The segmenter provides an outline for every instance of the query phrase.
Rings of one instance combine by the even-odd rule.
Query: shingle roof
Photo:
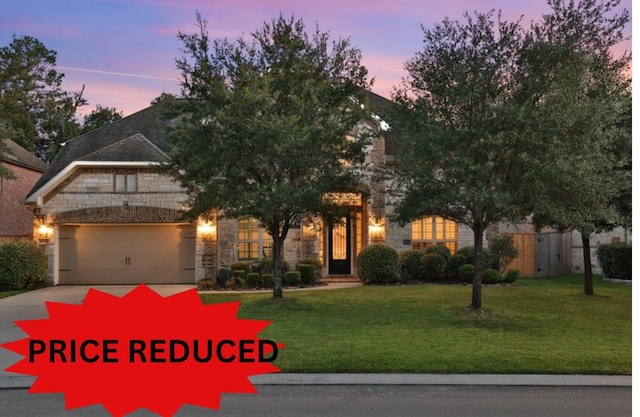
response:
[[[162,113],[161,106],[151,106],[147,108],[68,141],[62,148],[43,175],[30,191],[29,196],[43,186],[74,161],[132,161],[157,162],[167,155],[160,155],[169,151],[171,147],[164,139],[165,135],[165,128]]]
[[[6,148],[5,152],[0,159],[12,164],[17,165],[39,172],[43,172],[47,169],[48,165],[44,162],[12,140],[8,139],[2,139],[3,142]]]

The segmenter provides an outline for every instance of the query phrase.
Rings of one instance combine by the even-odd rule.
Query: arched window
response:
[[[264,229],[259,226],[258,220],[250,217],[246,217],[238,220],[238,261],[257,261],[272,255],[272,248],[273,244],[270,235]]]
[[[444,246],[448,247],[452,254],[457,250],[457,223],[438,216],[428,216],[417,220],[412,223],[412,249],[423,249],[429,246],[436,245]]]

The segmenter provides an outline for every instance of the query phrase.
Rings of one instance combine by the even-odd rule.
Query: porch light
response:
[[[383,220],[379,220],[373,219],[369,225],[369,237],[372,243],[385,242],[385,229]]]
[[[38,239],[49,239],[52,237],[53,233],[53,228],[49,225],[43,222],[38,228]]]
[[[207,237],[214,236],[215,236],[216,232],[216,226],[209,221],[199,221],[197,227],[197,233]]]

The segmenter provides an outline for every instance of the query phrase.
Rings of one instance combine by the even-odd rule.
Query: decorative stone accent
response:
[[[142,206],[136,206],[122,205],[124,206],[96,207],[73,210],[52,214],[51,218],[54,223],[174,223],[180,220],[182,214],[179,210],[158,207]]]

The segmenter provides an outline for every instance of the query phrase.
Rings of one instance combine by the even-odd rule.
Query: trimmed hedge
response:
[[[262,287],[267,288],[273,288],[274,282],[273,274],[267,273],[261,275],[261,277]]]
[[[632,280],[632,249],[631,245],[620,242],[619,243],[605,244],[599,246],[596,252],[597,259],[602,270],[603,274],[606,278],[628,280]]]
[[[315,282],[316,278],[316,269],[315,265],[310,264],[298,263],[296,268],[299,273],[301,282],[304,285],[309,285]]]
[[[301,281],[301,275],[299,271],[287,271],[284,275],[284,280],[283,284],[286,286],[294,286],[296,287],[300,285]]]
[[[302,264],[309,265],[313,265],[315,268],[315,274],[314,281],[320,280],[322,277],[322,262],[317,258],[305,258],[298,261],[296,266]]]
[[[399,280],[401,268],[400,265],[400,258],[398,253],[395,249],[383,244],[374,244],[363,249],[357,257],[356,266],[358,274],[361,280],[366,283],[388,283],[395,282]]]
[[[443,279],[445,275],[445,271],[447,264],[446,259],[438,253],[434,252],[424,254],[421,259],[422,273],[422,277],[427,281],[439,281]]]
[[[18,240],[0,246],[0,288],[5,290],[16,289],[32,289],[43,283],[46,279],[48,263],[47,257],[43,249],[34,242],[25,240]]]
[[[248,286],[252,288],[259,287],[261,286],[261,283],[260,274],[256,272],[251,272],[247,274],[246,275],[246,281]]]
[[[490,268],[483,270],[482,277],[482,283],[485,284],[489,285],[501,283],[503,280],[501,275],[499,271],[495,269],[491,268]]]
[[[425,252],[419,250],[413,249],[412,249],[401,252],[399,255],[400,259],[401,271],[401,275],[402,279],[407,280],[416,280],[421,278],[422,272],[422,267],[421,260]]]
[[[473,282],[474,270],[474,266],[470,264],[466,264],[459,267],[458,272],[458,276],[463,282],[467,283],[471,283]]]

